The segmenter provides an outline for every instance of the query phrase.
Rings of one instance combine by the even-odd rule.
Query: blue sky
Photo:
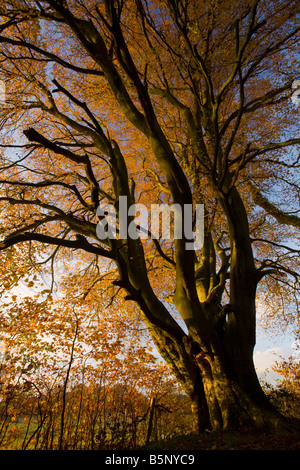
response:
[[[260,380],[264,380],[272,384],[276,384],[276,380],[280,378],[279,374],[272,370],[272,366],[276,361],[280,362],[282,358],[286,359],[295,354],[295,350],[293,349],[294,343],[294,335],[287,333],[277,334],[275,337],[274,334],[269,334],[264,330],[257,328],[257,340],[254,352],[254,361],[257,373]]]

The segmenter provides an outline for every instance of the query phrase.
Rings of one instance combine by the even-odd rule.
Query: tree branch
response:
[[[64,67],[79,73],[87,74],[91,75],[104,76],[103,72],[99,70],[84,68],[77,66],[66,61],[55,54],[47,51],[39,47],[24,40],[19,38],[18,40],[6,37],[1,35],[0,38],[0,43],[9,44],[14,46],[23,47],[27,48],[29,50],[34,51],[46,57],[51,61],[58,63]],[[30,57],[31,61],[34,58]]]
[[[246,184],[250,191],[252,195],[254,202],[262,208],[269,214],[275,218],[279,223],[296,227],[296,228],[300,228],[300,218],[295,215],[286,212],[279,209],[264,196],[260,191],[253,183],[248,180]]]
[[[114,260],[115,258],[112,252],[104,249],[104,248],[90,244],[84,236],[78,234],[76,240],[70,240],[58,238],[38,233],[30,232],[24,232],[26,233],[15,235],[13,234],[9,236],[0,243],[0,251],[9,248],[9,247],[22,242],[31,241],[35,241],[40,242],[46,244],[55,245],[75,249],[79,249],[105,257]]]
[[[5,180],[0,180],[0,185],[3,184],[11,186],[29,187],[38,188],[42,188],[55,186],[59,186],[63,188],[65,188],[75,193],[76,196],[82,205],[88,209],[91,209],[91,207],[84,199],[80,193],[76,185],[72,185],[65,183],[61,181],[47,181],[47,180],[35,183],[21,181]]]
[[[30,142],[38,142],[44,147],[49,149],[55,153],[66,157],[76,163],[80,163],[87,164],[87,157],[78,155],[65,148],[59,146],[45,137],[34,129],[30,128],[23,131],[24,134]]]

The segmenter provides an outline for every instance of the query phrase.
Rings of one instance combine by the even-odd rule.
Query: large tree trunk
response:
[[[200,345],[195,339],[196,334],[183,337],[181,341],[174,342],[170,337],[166,339],[161,330],[152,328],[151,335],[161,354],[171,367],[191,400],[191,408],[193,416],[193,432],[200,433],[206,431],[235,430],[245,427],[268,426],[272,427],[285,426],[285,421],[279,413],[270,405],[261,388],[254,367],[252,357],[248,356],[248,360],[241,362],[240,366],[243,370],[237,369],[238,360],[231,361],[220,338],[218,343],[214,340],[214,347],[208,352],[203,350]]]
[[[191,399],[195,431],[236,429],[247,426],[270,426],[274,427],[286,425],[284,420],[269,403],[260,385],[253,362],[253,351],[255,344],[255,304],[257,281],[247,218],[243,203],[234,187],[223,202],[229,226],[231,245],[230,276],[230,303],[223,318],[222,329],[211,320],[216,317],[216,305],[213,300],[200,301],[198,305],[195,296],[193,302],[188,302],[184,296],[185,289],[180,290],[181,295],[175,295],[176,305],[188,328],[188,336],[182,338],[181,347],[170,339],[166,342],[164,338],[158,338],[164,345],[159,349],[163,352],[168,351],[164,356],[173,369]],[[180,287],[180,273],[178,273],[176,288]]]
[[[229,227],[231,244],[230,277],[230,304],[223,329],[218,335],[214,334],[208,339],[209,347],[204,351],[199,347],[199,351],[194,351],[193,360],[199,370],[207,408],[208,412],[210,428],[214,430],[236,428],[243,426],[274,424],[282,420],[270,405],[260,385],[253,362],[253,351],[255,344],[255,304],[257,281],[246,212],[242,201],[234,186],[222,201],[227,218]],[[195,416],[196,429],[200,432],[202,420]],[[197,407],[193,404],[195,413],[205,409],[202,396],[202,405]],[[200,329],[197,333],[200,337],[202,333]]]
[[[247,369],[249,374],[249,381],[244,389],[244,382],[241,386],[234,371],[234,366],[228,363],[224,365],[219,357],[210,357],[200,352],[193,359],[197,368],[196,381],[193,376],[194,384],[193,391],[189,393],[191,400],[191,407],[193,415],[193,426],[194,432],[199,433],[208,430],[218,431],[223,430],[237,430],[245,427],[249,428],[254,427],[268,426],[273,428],[286,428],[286,421],[269,403],[261,388],[254,369],[253,362],[244,363],[244,371],[243,376],[247,376]]]

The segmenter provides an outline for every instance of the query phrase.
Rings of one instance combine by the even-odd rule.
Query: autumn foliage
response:
[[[125,312],[120,312],[120,319],[108,315],[104,321],[95,301],[89,305],[89,325],[86,324],[87,315],[84,307],[79,301],[39,302],[27,298],[16,304],[7,305],[1,319],[1,335],[5,345],[5,361],[1,363],[0,449],[38,449],[42,450],[69,449],[128,449],[144,445],[147,439],[164,439],[191,429],[191,417],[187,400],[164,364],[148,350],[146,337],[141,341],[136,319],[127,317]],[[155,397],[154,421],[149,431],[150,399]]]

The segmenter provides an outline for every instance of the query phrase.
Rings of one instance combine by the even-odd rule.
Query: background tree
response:
[[[1,73],[8,90],[6,104],[2,109],[2,134],[1,203],[6,210],[13,206],[13,217],[4,221],[5,231],[1,249],[6,250],[20,243],[44,244],[44,258],[71,272],[75,252],[87,275],[92,277],[87,291],[110,285],[112,301],[126,291],[125,301],[138,307],[155,345],[191,398],[196,430],[236,428],[240,425],[276,425],[282,421],[269,404],[258,381],[253,363],[257,293],[280,294],[283,301],[299,294],[297,263],[299,251],[296,244],[299,225],[296,202],[299,192],[295,170],[299,167],[296,105],[291,102],[292,84],[298,72],[296,56],[299,27],[296,20],[298,9],[296,0],[223,2],[122,0],[61,0],[39,1],[11,0],[1,4]],[[119,196],[127,196],[128,206],[137,203],[176,203],[183,209],[185,204],[205,203],[205,225],[204,244],[200,251],[186,250],[187,235],[173,241],[131,239],[99,239],[96,232],[97,222],[96,210],[101,202],[113,203],[119,216]]]
[[[289,417],[289,418],[299,420],[299,375],[300,364],[299,363],[299,341],[296,346],[294,355],[287,359],[279,358],[272,367],[274,371],[280,374],[279,379],[277,379],[275,385],[273,385],[266,383],[264,386],[267,394],[271,401],[281,413]]]
[[[82,300],[82,293],[86,293],[86,287],[79,283],[70,295],[55,301],[38,301],[28,297],[3,306],[0,322],[1,339],[6,341],[6,359],[0,366],[0,448],[5,449],[111,449],[134,448],[138,445],[144,445],[147,437],[151,396],[155,397],[157,404],[152,436],[157,438],[168,437],[191,429],[192,420],[187,400],[167,366],[148,350],[142,333],[138,327],[139,321],[133,314],[120,309],[117,316],[112,309],[107,309],[105,319],[101,314],[101,304],[95,292],[92,298]]]

